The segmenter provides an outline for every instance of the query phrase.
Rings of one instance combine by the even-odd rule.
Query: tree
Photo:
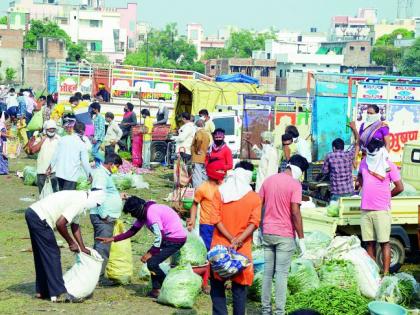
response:
[[[110,60],[109,59],[106,55],[102,54],[92,54],[88,56],[87,55],[87,59],[90,63],[97,64],[106,65],[111,64]]]
[[[8,17],[6,16],[2,16],[4,17],[0,17],[0,25],[7,25],[8,23]]]
[[[379,37],[375,43],[375,46],[393,46],[396,39],[398,39],[398,36],[401,35],[401,39],[412,39],[416,36],[414,31],[410,31],[406,29],[402,28],[393,31],[392,33],[383,35],[384,36]]]
[[[380,65],[388,67],[388,72],[392,72],[393,66],[395,66],[399,64],[402,54],[402,50],[403,49],[392,46],[374,46],[371,53],[371,59],[378,65]]]
[[[5,77],[7,82],[11,82],[15,80],[17,72],[14,68],[8,67],[7,69],[6,67],[5,73]]]
[[[224,48],[211,48],[207,50],[202,57],[202,60],[216,59],[223,58],[228,58],[233,57],[233,53]]]
[[[401,61],[400,70],[402,74],[402,75],[411,76],[420,76],[420,38],[419,38],[415,41],[414,45],[409,48],[404,52],[403,57]]]
[[[62,39],[66,44],[68,55],[68,59],[72,61],[76,61],[76,54],[83,58],[85,57],[85,47],[81,44],[76,44],[72,42],[70,36],[63,30],[54,22],[49,21],[45,22],[38,20],[31,20],[31,25],[30,29],[26,34],[24,38],[24,49],[33,50],[37,48],[37,42],[39,39],[44,37]]]

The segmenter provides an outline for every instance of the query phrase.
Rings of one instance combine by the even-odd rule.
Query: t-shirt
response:
[[[42,145],[38,155],[37,162],[37,174],[45,174],[47,170],[51,163],[54,154],[58,144],[60,137],[56,135],[52,138],[47,137]],[[52,169],[53,174],[55,171],[55,169]],[[41,139],[38,140],[41,141]]]
[[[87,200],[88,196],[85,191],[76,191],[70,190],[68,191],[62,191],[48,195],[48,196],[30,206],[32,210],[37,213],[41,220],[46,220],[47,224],[54,230],[56,226],[56,223],[60,216],[64,216],[69,223],[79,223],[79,217],[87,208]]]
[[[216,201],[221,199],[219,198],[215,198],[215,194],[220,194],[218,190],[218,186],[215,182],[206,181],[200,185],[195,192],[194,201],[200,204],[201,208],[200,209],[200,224],[206,224],[211,225],[214,223],[211,218],[212,216],[220,206],[218,201]]]
[[[149,116],[147,116],[144,120],[144,127],[147,128],[147,132],[145,129],[145,132],[143,136],[143,141],[151,141],[152,139],[153,121],[151,117]]]
[[[300,204],[302,200],[302,188],[300,182],[294,179],[292,176],[285,173],[280,173],[268,177],[264,182],[259,192],[264,201],[265,210],[263,220],[263,233],[268,234],[277,235],[282,237],[295,238],[295,229],[292,220],[292,214],[291,203],[296,203]]]
[[[389,161],[388,162],[391,171],[387,173],[385,179],[381,180],[374,176],[369,173],[367,164],[365,159],[363,159],[360,165],[359,172],[362,176],[363,180],[362,192],[361,207],[362,210],[381,210],[386,211],[390,210],[391,206],[391,191],[390,186],[391,182],[395,182],[401,179],[399,170],[396,165]]]

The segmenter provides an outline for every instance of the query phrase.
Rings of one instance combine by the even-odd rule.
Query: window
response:
[[[89,20],[89,26],[93,28],[99,28],[100,26],[100,21],[98,20]]]
[[[73,16],[74,20],[76,20],[78,18],[75,16]]]
[[[360,49],[361,51],[365,51],[366,49],[363,45]]]
[[[282,68],[279,72],[279,76],[282,77],[283,76],[283,72]]]
[[[306,67],[306,64],[302,64],[302,67]]]
[[[301,69],[293,69],[293,71],[291,72],[297,73],[301,73],[304,71]]]
[[[68,19],[67,18],[63,18],[60,20],[60,24],[63,25],[67,25],[68,23]]]
[[[132,38],[129,38],[128,41],[128,48],[134,48],[134,42]]]
[[[191,40],[198,40],[198,30],[192,30],[190,36],[191,34]]]
[[[297,38],[297,42],[302,42],[302,35],[299,35]]]
[[[214,123],[216,128],[221,128],[225,130],[225,135],[227,136],[231,135],[235,135],[235,118],[233,117],[226,117],[220,118],[214,117],[213,120]]]
[[[260,76],[263,77],[269,77],[270,72],[268,67],[264,67],[261,69]]]
[[[271,53],[267,53],[267,59],[271,59]]]
[[[325,66],[328,68],[331,66],[328,64]]]
[[[353,51],[354,50],[354,46],[350,46],[350,50]]]
[[[214,70],[215,69],[215,65],[211,65],[211,70]]]
[[[413,149],[411,156],[411,161],[415,163],[420,163],[420,149]]]

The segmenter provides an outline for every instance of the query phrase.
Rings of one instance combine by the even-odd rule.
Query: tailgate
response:
[[[303,222],[303,226],[304,232],[320,231],[334,238],[337,228],[338,218],[328,217],[326,213],[326,208],[311,208],[313,209],[307,208],[309,209],[301,209],[301,211]]]

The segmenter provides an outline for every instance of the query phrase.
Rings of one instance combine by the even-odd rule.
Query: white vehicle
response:
[[[214,123],[216,128],[220,128],[225,130],[225,141],[228,146],[231,150],[234,158],[238,157],[240,152],[241,142],[241,137],[242,119],[232,111],[227,112],[215,112],[210,114],[211,118]]]

